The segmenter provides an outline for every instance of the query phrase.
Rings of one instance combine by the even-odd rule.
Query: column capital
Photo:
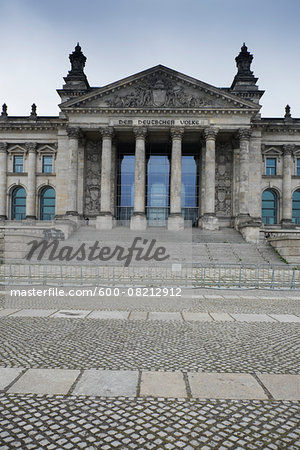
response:
[[[144,138],[145,140],[147,133],[147,128],[145,127],[134,127],[133,129],[133,133],[134,133],[136,138]]]
[[[287,155],[291,156],[293,153],[295,149],[295,145],[291,144],[285,144],[287,145],[283,145],[283,156]]]
[[[103,138],[112,138],[114,134],[114,128],[110,126],[106,127],[104,127],[100,128],[100,132]]]
[[[182,127],[175,127],[170,129],[170,132],[172,139],[182,139],[184,132],[184,128]]]
[[[67,132],[68,137],[72,139],[79,139],[81,135],[81,131],[80,127],[74,127],[68,126],[66,130]]]
[[[25,142],[25,147],[28,153],[34,153],[36,152],[37,144],[36,142],[27,142],[26,144]]]
[[[7,151],[7,143],[5,142],[0,142],[0,153],[6,153]]]
[[[210,140],[215,140],[217,135],[219,131],[217,128],[212,127],[208,127],[204,129],[204,134],[205,140],[212,139]]]
[[[249,141],[252,133],[252,130],[248,128],[240,128],[238,131],[238,136],[241,142],[241,140]]]

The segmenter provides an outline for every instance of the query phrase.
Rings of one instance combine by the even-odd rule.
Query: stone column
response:
[[[107,127],[101,129],[102,139],[102,146],[101,169],[101,186],[100,213],[96,220],[96,228],[104,230],[112,229],[114,225],[114,220],[113,216],[111,212],[111,189],[112,153],[112,141],[114,132],[113,127]]]
[[[171,174],[170,197],[170,214],[168,218],[168,230],[173,231],[178,231],[184,229],[184,218],[181,213],[181,183],[182,153],[182,140],[184,129],[182,128],[172,128],[171,131],[172,144],[171,165]]]
[[[202,228],[209,230],[218,230],[219,228],[218,218],[216,217],[215,210],[215,173],[216,169],[215,154],[215,149],[216,137],[219,130],[212,127],[209,127],[204,130],[204,135],[206,143],[205,154],[205,197],[204,214],[201,220]]]
[[[283,170],[282,193],[282,218],[281,222],[282,228],[294,228],[295,224],[292,221],[292,166],[293,162],[292,157],[294,146],[292,145],[283,145]]]
[[[79,127],[68,127],[67,132],[69,139],[69,169],[68,192],[68,200],[67,204],[68,206],[67,215],[78,216],[77,195],[78,197],[78,153],[79,139],[81,135],[81,131]]]
[[[26,207],[26,219],[32,220],[36,220],[36,150],[37,144],[33,142],[25,143],[25,146],[28,152],[28,166],[27,170],[28,176],[27,186]]]
[[[248,196],[249,188],[249,145],[251,134],[251,129],[239,129],[240,151],[240,171],[239,190],[239,214],[240,218],[249,216],[249,200]]]
[[[135,230],[145,230],[147,227],[147,221],[145,213],[145,184],[146,178],[145,155],[145,141],[147,133],[147,129],[143,127],[135,127],[133,131],[135,135],[135,174],[134,197],[134,212],[131,218],[130,225],[130,229]]]
[[[7,218],[6,213],[6,200],[7,178],[7,143],[5,142],[0,142],[0,221],[5,219]]]

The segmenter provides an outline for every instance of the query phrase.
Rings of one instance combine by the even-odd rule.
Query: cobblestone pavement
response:
[[[170,321],[126,321],[118,320],[31,318],[18,317],[14,318],[7,317],[1,319],[3,329],[0,344],[0,365],[10,367],[19,366],[41,368],[66,368],[70,369],[93,368],[113,369],[180,370],[195,370],[229,372],[252,372],[256,371],[272,373],[298,373],[300,362],[299,323],[242,323],[233,322],[178,323]]]
[[[0,391],[0,449],[100,449],[108,450],[116,448],[123,449],[250,449],[295,450],[300,448],[299,418],[299,401],[277,400],[269,396],[267,400],[224,400],[197,398],[109,397],[78,395],[56,395],[22,394]],[[155,371],[160,370],[189,372],[244,373],[264,380],[263,374],[300,374],[299,361],[299,324],[274,322],[195,322],[152,320],[89,319],[33,317],[0,317],[0,367],[59,369],[73,369],[81,372],[88,369]],[[8,308],[75,309],[84,310],[88,309],[130,311],[216,312],[220,313],[295,314],[299,316],[299,294],[294,292],[236,291],[199,290],[193,298],[187,290],[182,298],[58,298],[14,298],[3,295],[0,307]]]

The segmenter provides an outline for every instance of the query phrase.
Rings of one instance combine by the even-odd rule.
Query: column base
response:
[[[179,213],[171,213],[168,218],[167,229],[170,231],[183,231],[184,229],[184,217]]]
[[[4,221],[7,220],[7,216],[5,215],[0,215],[0,221]]]
[[[96,229],[103,230],[111,230],[115,225],[115,220],[111,213],[109,212],[108,212],[99,213],[101,214],[96,217]]]
[[[286,229],[295,229],[296,227],[295,223],[290,219],[282,219],[281,222],[281,228]]]
[[[147,221],[145,213],[142,213],[136,212],[131,216],[130,225],[130,229],[133,230],[138,231],[142,231],[147,229]]]
[[[237,230],[241,233],[243,237],[246,241],[247,242],[255,244],[258,244],[260,240],[260,231],[262,224],[262,222],[260,218],[254,218],[252,217],[248,214],[244,214],[237,217],[236,222],[237,226]]]
[[[204,214],[199,220],[198,226],[202,228],[203,230],[218,231],[219,229],[219,221],[215,214]]]

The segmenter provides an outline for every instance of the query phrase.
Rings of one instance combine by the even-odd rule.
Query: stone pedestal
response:
[[[172,213],[174,214],[170,214],[168,218],[167,229],[170,231],[183,231],[184,229],[184,217],[180,214]]]
[[[131,216],[130,227],[131,230],[142,231],[147,229],[147,223],[146,214],[136,212]]]
[[[219,223],[218,219],[215,215],[211,214],[205,214],[204,216],[199,219],[199,227],[200,227],[205,230],[215,231],[219,230]]]
[[[246,241],[247,242],[254,244],[258,244],[260,239],[260,226],[258,225],[253,225],[255,224],[251,225],[244,225],[240,226],[239,230],[243,237]]]
[[[294,222],[290,219],[282,219],[281,222],[281,227],[284,229],[292,229],[296,228],[296,226]]]
[[[111,230],[115,225],[115,220],[111,213],[109,212],[105,213],[100,213],[100,215],[96,217],[96,229],[103,230]]]

